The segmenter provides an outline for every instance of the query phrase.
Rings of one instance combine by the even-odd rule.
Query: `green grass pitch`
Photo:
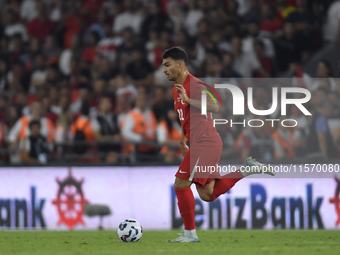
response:
[[[121,255],[128,254],[140,255],[153,254],[185,254],[196,255],[200,254],[209,255],[231,254],[235,255],[239,254],[244,255],[273,254],[286,255],[310,255],[314,254],[327,255],[340,255],[340,231],[287,231],[283,230],[277,231],[253,230],[221,230],[197,231],[201,242],[197,243],[167,243],[169,239],[176,238],[179,231],[174,230],[172,231],[144,231],[142,239],[136,243],[124,243],[119,240],[115,231],[33,231],[0,231],[0,255],[7,255],[15,254],[26,255],[35,255],[39,254],[46,255],[50,255],[54,254],[58,255],[117,254]]]

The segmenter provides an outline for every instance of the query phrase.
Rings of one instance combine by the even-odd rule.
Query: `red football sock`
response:
[[[216,179],[214,187],[213,195],[212,193],[211,197],[211,201],[213,201],[221,195],[224,194],[232,188],[237,182],[243,178],[243,176],[240,170],[238,170],[234,172],[226,175],[221,179]]]
[[[187,230],[191,230],[195,229],[195,217],[194,213],[195,209],[195,200],[191,189],[189,188],[185,188],[183,189],[179,189],[175,190],[176,196],[177,194],[178,204],[179,210],[184,223],[184,229]]]

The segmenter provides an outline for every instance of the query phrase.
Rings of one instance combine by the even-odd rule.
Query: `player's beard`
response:
[[[174,69],[174,71],[169,73],[168,78],[169,81],[176,81],[176,77],[177,77],[179,72],[177,70],[177,73]]]

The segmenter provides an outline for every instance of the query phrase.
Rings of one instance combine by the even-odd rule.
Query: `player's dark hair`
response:
[[[187,54],[182,48],[178,47],[174,47],[167,49],[163,54],[162,58],[165,59],[170,57],[171,58],[176,61],[182,60],[185,64],[187,67],[188,62],[188,58]]]

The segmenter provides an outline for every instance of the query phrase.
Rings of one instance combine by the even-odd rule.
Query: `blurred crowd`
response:
[[[340,1],[318,0],[123,0],[1,0],[0,8],[0,161],[10,163],[46,163],[54,160],[118,162],[159,159],[166,162],[175,162],[181,159],[178,144],[180,129],[177,113],[173,109],[172,85],[163,73],[162,54],[169,47],[180,46],[187,52],[189,59],[188,69],[192,74],[212,84],[218,80],[233,82],[245,90],[247,86],[238,79],[245,78],[265,78],[286,77],[291,79],[291,86],[304,87],[312,91],[312,99],[308,107],[314,114],[312,119],[307,119],[294,107],[289,108],[289,115],[300,119],[298,128],[288,129],[278,125],[266,128],[243,128],[218,127],[225,145],[224,157],[243,159],[253,153],[257,158],[269,160],[283,158],[303,157],[312,153],[318,153],[326,158],[339,157],[339,102],[340,85],[333,75],[334,68],[326,59],[319,62],[315,75],[304,74],[303,67],[319,49],[330,43],[339,42]],[[257,86],[254,92],[254,103],[258,109],[269,109],[272,85]],[[231,116],[227,107],[222,107],[221,112]]]

